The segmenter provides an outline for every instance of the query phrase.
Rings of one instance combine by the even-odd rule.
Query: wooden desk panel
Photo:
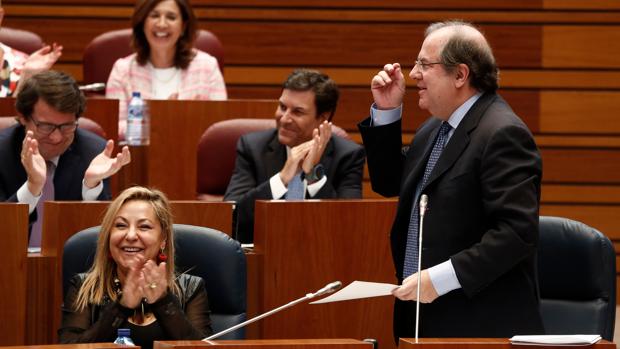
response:
[[[205,341],[154,341],[154,349],[193,349],[219,347],[223,346],[227,349],[280,349],[284,348],[289,349],[371,349],[373,344],[353,339],[280,339],[278,340],[247,340]]]
[[[261,293],[259,312],[268,311],[316,290],[335,280],[341,280],[344,286],[355,280],[362,280],[392,283],[396,281],[390,251],[388,235],[396,209],[396,201],[392,200],[290,201],[257,201],[255,213],[255,253],[262,255],[262,276],[257,287]],[[316,305],[303,303],[265,319],[261,323],[249,325],[259,327],[260,338],[377,338],[382,348],[393,347],[392,326],[392,315],[393,297],[378,297],[367,299]]]
[[[2,252],[3,256],[0,273],[0,318],[6,319],[0,327],[0,345],[21,345],[25,343],[27,274],[26,265],[26,253],[28,241],[28,206],[24,204],[0,203],[0,217],[2,237]]]
[[[29,344],[49,344],[57,341],[56,331],[60,325],[60,306],[62,302],[62,254],[65,241],[78,231],[100,224],[109,202],[63,202],[47,201],[45,206],[46,213],[43,224],[42,253],[30,255],[28,261],[29,269],[35,273],[29,280],[28,302],[30,314],[28,332]],[[232,203],[223,202],[180,201],[171,201],[175,223],[189,224],[214,228],[230,235],[232,230]]]

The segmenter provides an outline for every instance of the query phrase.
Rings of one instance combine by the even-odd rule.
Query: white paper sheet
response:
[[[312,302],[309,304],[317,304],[333,302],[356,299],[391,295],[391,291],[399,287],[398,285],[384,283],[380,283],[361,281],[353,281],[353,282],[334,294],[317,301]]]
[[[601,335],[527,335],[523,336],[513,336],[510,340],[511,344],[522,345],[541,345],[574,346],[584,346],[593,344],[597,342],[601,339]]]

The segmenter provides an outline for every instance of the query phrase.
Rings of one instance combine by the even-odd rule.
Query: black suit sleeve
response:
[[[370,117],[358,124],[366,152],[369,173],[373,191],[387,197],[399,196],[401,179],[403,172],[405,157],[402,151],[402,142],[401,119],[395,122],[390,124],[379,126],[370,126]]]
[[[326,182],[312,199],[322,199],[339,198],[358,199],[362,197],[362,180],[365,157],[364,149],[356,145],[352,150],[347,152],[333,161],[331,165],[337,167],[333,170],[329,171],[332,178]]]
[[[539,191],[542,173],[542,163],[532,136],[524,127],[511,125],[497,130],[491,137],[482,154],[480,166],[480,177],[482,192],[482,203],[489,225],[480,242],[456,254],[451,258],[457,276],[465,292],[470,296],[475,294],[523,261],[535,253],[538,237],[538,204],[540,195]]]

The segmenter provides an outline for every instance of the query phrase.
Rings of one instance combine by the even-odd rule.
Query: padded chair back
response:
[[[203,200],[216,200],[221,201],[230,180],[234,169],[236,157],[236,145],[239,138],[246,133],[274,128],[276,126],[275,119],[232,119],[213,123],[202,135],[199,140],[197,154],[197,187],[198,199]]]
[[[86,117],[80,117],[78,120],[78,127],[85,129],[105,139],[107,139],[107,135],[102,126],[93,120]]]
[[[616,271],[615,250],[610,240],[599,231],[582,223],[565,218],[540,216],[540,236],[538,254],[538,268],[541,299],[541,313],[547,334],[600,334],[604,339],[612,341],[614,332],[616,303]]]
[[[246,320],[246,259],[239,243],[220,231],[203,227],[179,224],[174,224],[175,235],[176,263],[177,271],[201,277],[205,280],[211,313],[212,327],[215,333],[233,326]],[[96,249],[96,245],[100,227],[97,226],[80,231],[67,240],[64,247],[62,268],[63,272],[63,296],[66,292],[69,280],[76,274],[88,271],[93,262]],[[218,339],[244,339],[246,331],[242,328],[221,337]]]
[[[93,39],[86,47],[83,56],[83,83],[88,84],[101,82],[106,83],[113,66],[117,59],[127,56],[133,52],[131,46],[132,28],[111,31],[101,34]],[[200,50],[206,52],[215,57],[218,61],[220,69],[223,73],[224,59],[224,52],[223,47],[220,41],[214,34],[209,31],[202,29],[198,31],[196,40],[194,46]]]
[[[247,133],[264,130],[276,127],[275,119],[230,119],[215,123],[206,129],[200,138],[197,153],[197,199],[208,201],[221,201],[224,195],[234,169],[236,158],[236,147],[238,139],[243,135]],[[348,133],[340,127],[333,125],[332,130],[334,134],[344,138],[349,139]]]
[[[24,30],[2,27],[0,30],[0,42],[6,45],[25,53],[30,54],[43,47],[43,42],[40,36],[32,32]]]

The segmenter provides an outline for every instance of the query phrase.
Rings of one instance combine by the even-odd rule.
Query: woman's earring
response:
[[[158,261],[158,264],[164,262],[166,262],[168,257],[167,256],[164,252],[164,248],[161,248],[160,252],[157,257]]]

